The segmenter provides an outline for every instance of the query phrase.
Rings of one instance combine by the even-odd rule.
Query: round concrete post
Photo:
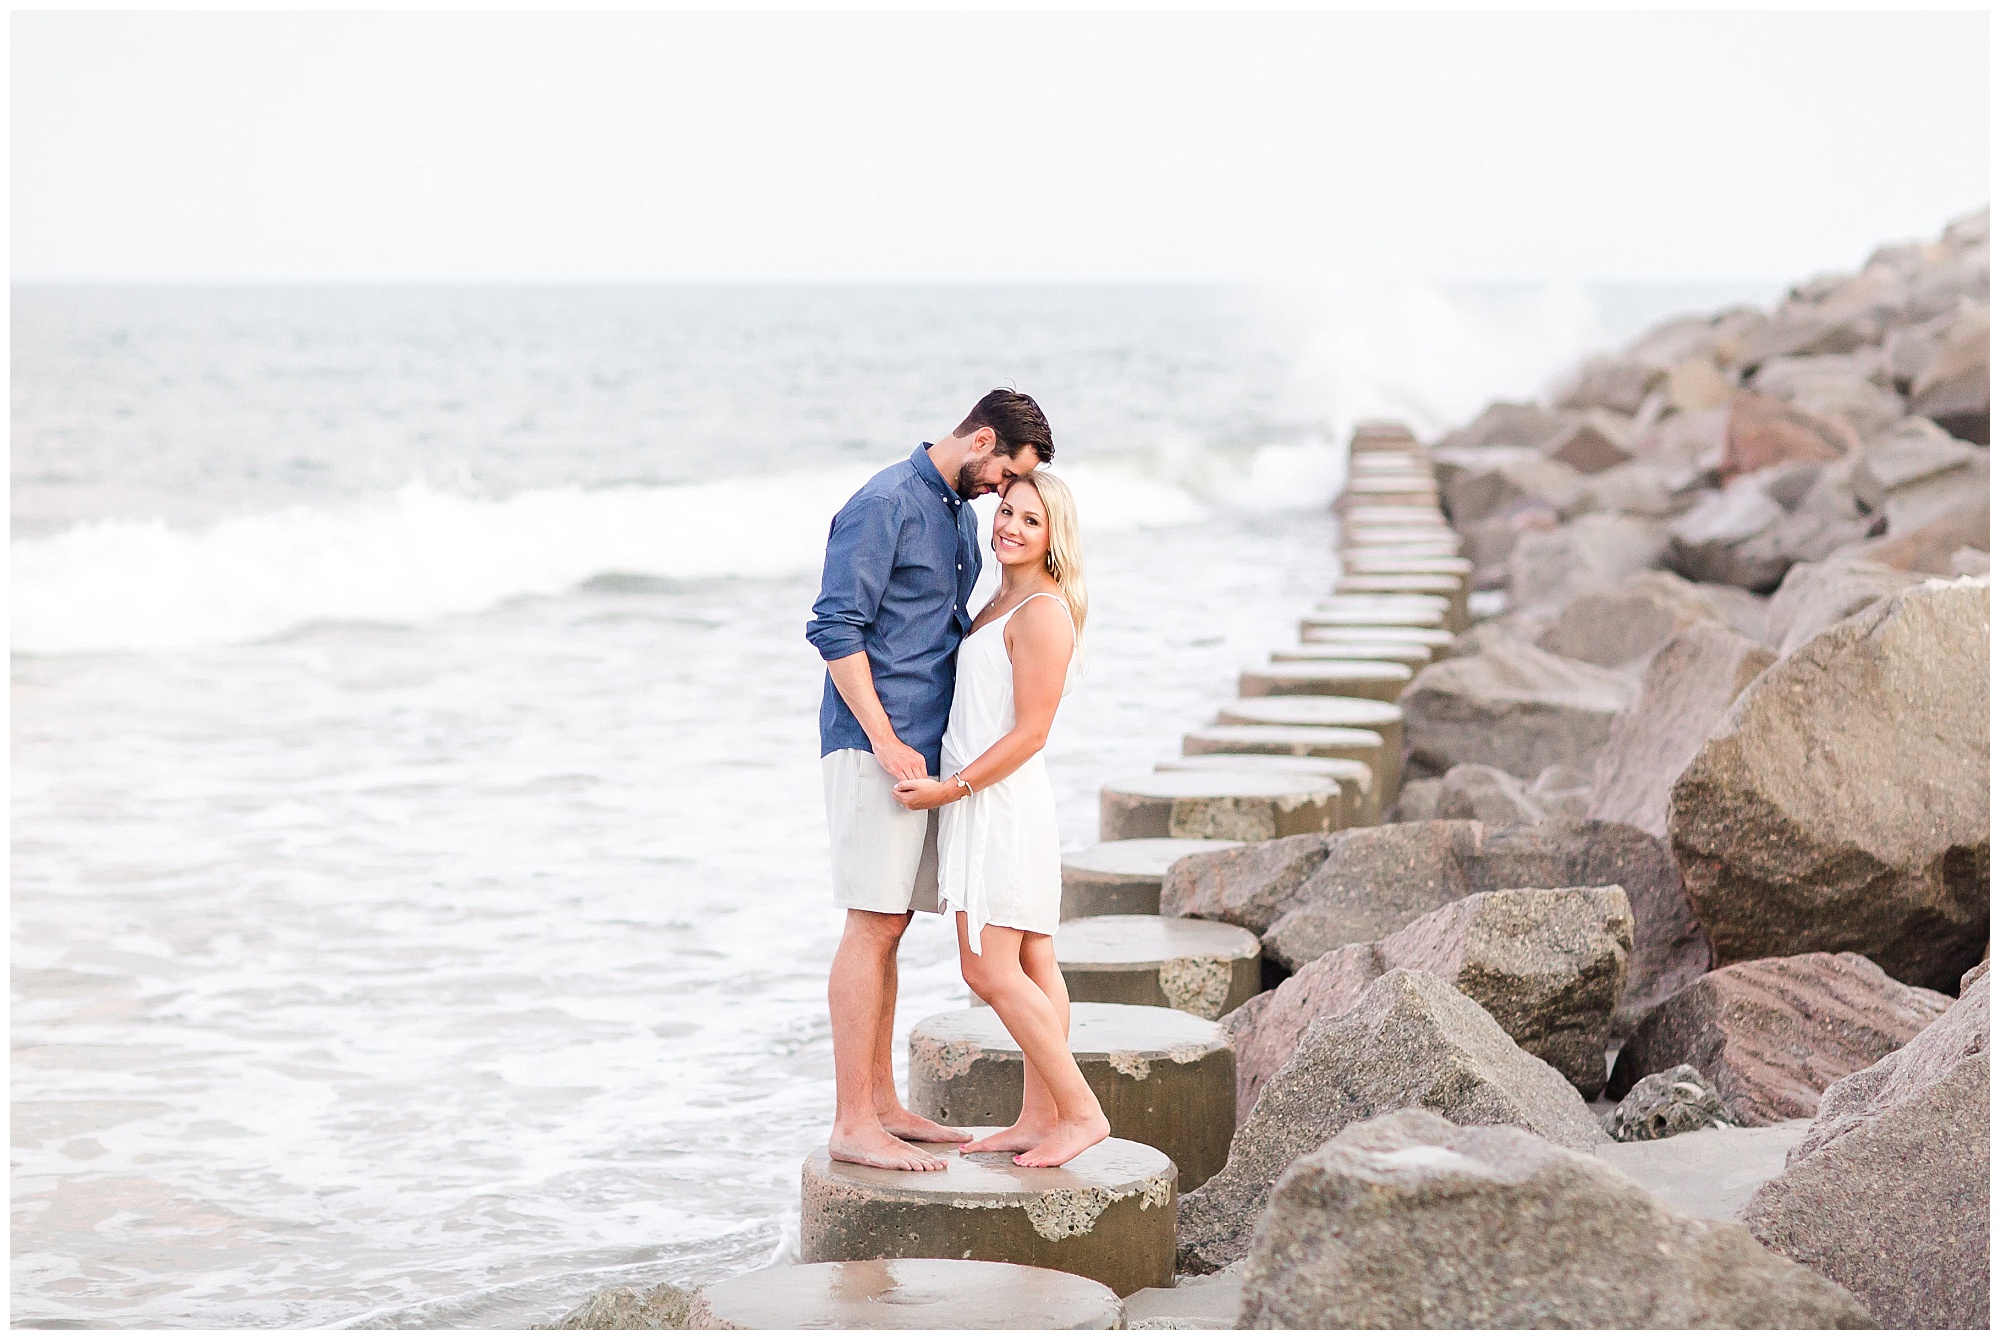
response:
[[[1058,1168],[1022,1168],[1005,1153],[963,1155],[950,1145],[921,1145],[948,1164],[943,1172],[892,1171],[833,1161],[823,1147],[808,1158],[803,1169],[800,1256],[805,1263],[913,1258],[955,1258],[1005,1262],[1062,1271],[1098,1281],[1119,1295],[1172,1283],[1176,1195],[1174,1162],[1159,1149],[1113,1137]]]
[[[1369,816],[1374,788],[1374,767],[1363,757],[1301,755],[1290,752],[1191,752],[1186,756],[1157,763],[1156,772],[1207,771],[1302,774],[1324,777],[1339,783],[1341,793],[1340,812],[1336,820],[1336,829],[1374,822]],[[1346,732],[1353,735],[1370,737],[1364,747],[1379,754],[1380,737],[1372,732]],[[1211,727],[1210,731],[1257,730],[1249,727]]]
[[[1101,843],[1064,854],[1062,870],[1063,888],[1061,919],[1108,915],[1159,915],[1161,888],[1168,867],[1183,856],[1240,845],[1231,841],[1175,839],[1139,839]]]
[[[1415,676],[1411,666],[1399,662],[1317,658],[1297,661],[1274,661],[1244,670],[1239,676],[1239,696],[1246,698],[1279,695],[1318,694],[1369,698],[1394,703]]]
[[[1138,838],[1205,838],[1251,842],[1306,833],[1332,831],[1338,807],[1338,786],[1319,778],[1207,772],[1182,774],[1154,774],[1105,784],[1100,791],[1100,837],[1102,841]]]
[[[1323,605],[1302,618],[1299,624],[1301,642],[1311,642],[1321,640],[1313,635],[1317,629],[1426,627],[1450,633],[1445,627],[1448,614],[1447,609],[1400,606],[1373,609],[1349,606],[1328,609]]]
[[[1055,954],[1072,1001],[1124,1004],[1174,1009],[1214,1021],[1261,991],[1261,946],[1258,938],[1242,928],[1219,922],[1166,916],[1101,916],[1062,923],[1054,938]]]
[[[1216,1024],[1175,1009],[1109,1003],[1077,1002],[1072,1005],[1070,1044],[1080,1070],[1104,1109],[1114,1137],[1161,1151],[1179,1171],[1181,1188],[1192,1191],[1224,1164],[1235,1127],[1235,1058],[1227,1038]],[[1011,1124],[1020,1113],[1024,1067],[1021,1053],[992,1009],[981,1007],[933,1015],[914,1026],[909,1042],[909,1085],[912,1110],[961,1128]],[[1023,1263],[1075,1269],[1042,1259]],[[1122,1294],[1131,1291],[1107,1279]]]
[[[1368,624],[1323,623],[1315,627],[1312,637],[1301,640],[1304,646],[1328,646],[1336,650],[1343,644],[1369,644],[1383,642],[1422,645],[1434,657],[1455,640],[1455,635],[1440,627],[1418,627]]]
[[[1399,796],[1403,745],[1403,713],[1398,706],[1371,700],[1337,696],[1299,695],[1241,699],[1223,705],[1218,711],[1216,725],[1352,727],[1376,732],[1384,739],[1380,760],[1368,760],[1377,767],[1381,806],[1386,810]]]
[[[1459,554],[1463,545],[1462,539],[1446,525],[1439,523],[1434,525],[1366,526],[1350,526],[1343,534],[1341,540],[1343,551],[1352,550],[1359,551],[1392,549],[1404,550],[1423,545],[1425,551],[1453,555]]]
[[[1214,725],[1183,735],[1182,746],[1188,763],[1196,765],[1209,756],[1240,757],[1246,755],[1286,759],[1355,762],[1370,770],[1368,779],[1360,784],[1358,804],[1343,778],[1341,827],[1367,826],[1378,822],[1383,804],[1379,779],[1386,750],[1383,738],[1377,731],[1353,728],[1238,725]]]
[[[1342,661],[1386,661],[1406,666],[1414,672],[1427,666],[1435,658],[1432,646],[1414,642],[1401,643],[1384,640],[1303,643],[1272,649],[1268,658],[1274,663]]]
[[[960,1259],[877,1259],[777,1266],[747,1273],[697,1290],[689,1308],[688,1329],[807,1330],[1122,1329],[1123,1305],[1117,1293],[1102,1283],[1066,1272],[995,1261]]]
[[[1350,508],[1343,519],[1346,527],[1432,527],[1450,529],[1442,512],[1435,504],[1413,505],[1388,505],[1372,503]]]
[[[1469,578],[1473,570],[1472,561],[1461,557],[1438,555],[1411,555],[1383,554],[1364,549],[1342,551],[1342,566],[1345,572],[1360,575],[1422,574]]]
[[[1434,596],[1446,600],[1448,613],[1446,626],[1454,631],[1463,631],[1469,624],[1466,607],[1467,579],[1449,574],[1390,573],[1364,574],[1348,573],[1336,579],[1333,589],[1335,598],[1363,595],[1404,596]]]

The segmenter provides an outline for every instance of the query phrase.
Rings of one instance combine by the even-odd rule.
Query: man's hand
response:
[[[895,781],[904,782],[928,778],[929,770],[923,755],[892,736],[884,741],[875,741],[873,752],[878,762]]]

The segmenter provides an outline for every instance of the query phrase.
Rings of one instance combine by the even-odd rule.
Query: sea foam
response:
[[[314,622],[409,622],[484,609],[509,598],[559,594],[603,573],[673,579],[786,577],[818,569],[831,514],[880,465],[857,465],[672,486],[534,489],[503,499],[477,498],[414,481],[389,497],[341,507],[299,507],[231,518],[202,529],[175,528],[159,520],[86,521],[51,537],[17,541],[11,547],[13,650],[38,654],[169,649],[253,641]],[[1232,461],[1189,448],[1065,467],[1089,533],[1196,521],[1218,506],[1235,510],[1322,504],[1339,480],[1337,455],[1327,447],[1272,446]]]

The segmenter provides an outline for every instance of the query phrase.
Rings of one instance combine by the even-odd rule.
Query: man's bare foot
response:
[[[894,1170],[923,1171],[943,1171],[947,1165],[944,1160],[915,1147],[877,1127],[871,1131],[837,1132],[828,1140],[827,1147],[830,1159],[866,1166]]]
[[[1017,1165],[1027,1167],[1047,1167],[1058,1166],[1069,1161],[1109,1136],[1108,1122],[1100,1112],[1090,1119],[1059,1124],[1048,1140],[1034,1148],[1020,1154],[1013,1160]]]
[[[956,1143],[969,1139],[969,1132],[945,1126],[904,1109],[900,1108],[877,1114],[883,1128],[889,1134],[907,1141],[926,1143]]]
[[[959,1152],[967,1154],[989,1152],[1025,1152],[1041,1145],[1053,1137],[1058,1128],[1052,1121],[1038,1119],[1033,1122],[1024,1120],[991,1135],[960,1145]]]

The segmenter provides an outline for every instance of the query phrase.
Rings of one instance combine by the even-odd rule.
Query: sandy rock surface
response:
[[[1674,1213],[1599,1160],[1505,1126],[1460,1128],[1427,1111],[1404,1111],[1350,1127],[1287,1171],[1255,1236],[1243,1279],[1243,1326],[1259,1328],[1863,1328],[1873,1323],[1849,1293],[1766,1249],[1740,1227]]]
[[[1521,1050],[1485,1010],[1437,976],[1394,968],[1371,984],[1351,1011],[1313,1023],[1290,1060],[1266,1084],[1247,1120],[1237,1129],[1224,1170],[1179,1203],[1179,1269],[1204,1274],[1242,1258],[1273,1185],[1293,1161],[1352,1123],[1409,1106],[1423,1106],[1461,1124],[1512,1124],[1579,1150],[1608,1142],[1577,1092],[1557,1071]]]

